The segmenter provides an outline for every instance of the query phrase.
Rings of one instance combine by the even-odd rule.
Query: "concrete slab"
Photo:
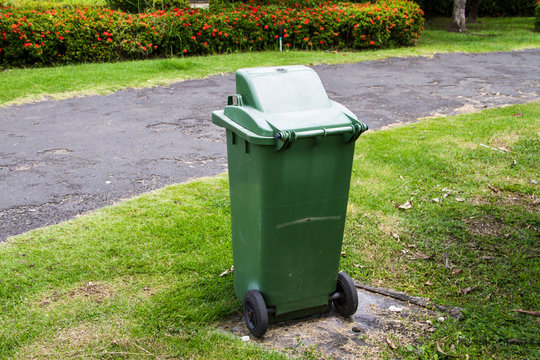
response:
[[[357,312],[349,319],[342,318],[334,309],[329,313],[270,325],[266,334],[261,339],[253,338],[245,325],[241,311],[219,328],[224,331],[240,337],[249,336],[251,341],[267,348],[286,352],[291,355],[301,355],[312,354],[321,359],[376,359],[381,357],[384,350],[390,350],[388,341],[401,346],[413,344],[422,337],[428,335],[434,329],[430,323],[442,317],[448,317],[450,313],[438,311],[430,306],[429,300],[410,296],[387,289],[371,287],[358,284],[358,293],[359,303]],[[447,309],[455,314],[459,314],[459,309],[453,308]],[[406,301],[401,299],[408,299],[412,301]],[[374,291],[364,289],[370,288]]]

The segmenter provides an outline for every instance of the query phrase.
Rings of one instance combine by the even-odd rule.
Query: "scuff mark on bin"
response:
[[[285,227],[286,227],[303,223],[307,223],[317,221],[336,220],[340,220],[342,216],[329,216],[325,217],[309,217],[290,222],[282,224],[277,225],[275,228],[279,230]]]

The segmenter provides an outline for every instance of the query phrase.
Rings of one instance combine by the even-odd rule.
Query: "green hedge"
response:
[[[479,12],[478,16],[489,16],[493,17],[498,16],[533,16],[534,14],[536,0],[480,0]],[[447,17],[451,16],[453,4],[453,0],[415,0],[425,12],[427,17],[433,17],[438,16]]]
[[[241,51],[277,49],[277,31],[279,24],[283,26],[285,35],[283,41],[285,49],[353,49],[394,47],[414,44],[423,28],[423,13],[415,3],[404,0],[387,0],[376,5],[366,4],[335,4],[327,3],[311,8],[283,8],[274,6],[266,7],[239,4],[234,8],[218,12],[190,9],[133,14],[98,8],[80,9],[62,9],[42,11],[0,8],[0,63],[2,67],[45,65],[87,62],[104,62],[184,55],[197,55]]]

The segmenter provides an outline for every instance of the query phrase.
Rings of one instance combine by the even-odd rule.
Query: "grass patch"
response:
[[[399,356],[407,358],[441,358],[436,341],[444,352],[475,358],[538,358],[538,319],[514,310],[540,310],[538,295],[540,272],[538,229],[540,225],[538,193],[540,103],[484,111],[473,115],[433,119],[412,125],[364,134],[357,143],[344,243],[345,256],[340,267],[362,281],[428,297],[441,304],[465,306],[466,320],[435,323],[436,332],[417,344],[398,347]],[[235,299],[232,276],[218,277],[232,263],[228,185],[226,175],[168,187],[76,218],[71,221],[12,237],[0,246],[0,358],[69,358],[76,357],[139,358],[144,356],[186,358],[286,358],[281,354],[267,351],[215,330],[215,325],[240,309],[240,302]],[[395,206],[412,199],[412,209],[400,210]],[[505,148],[496,151],[482,145]]]
[[[58,99],[91,94],[104,94],[128,87],[140,87],[160,85],[188,79],[201,78],[216,74],[234,72],[239,68],[262,66],[304,64],[316,65],[323,64],[349,63],[403,56],[431,56],[436,53],[507,51],[540,47],[540,34],[532,31],[535,18],[482,18],[478,24],[470,25],[470,31],[495,37],[483,37],[446,32],[448,19],[428,20],[417,46],[404,48],[373,51],[345,52],[302,51],[240,53],[201,57],[195,57],[113,63],[73,65],[60,67],[23,69],[13,69],[0,72],[0,105],[16,104],[41,100],[51,98]]]

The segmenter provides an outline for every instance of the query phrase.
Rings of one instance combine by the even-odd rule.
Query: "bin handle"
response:
[[[239,94],[236,94],[228,96],[227,105],[230,106],[243,106],[243,100],[241,95]],[[234,104],[234,100],[236,97],[236,104]]]
[[[298,139],[316,137],[331,135],[336,135],[343,134],[345,142],[355,141],[360,135],[362,133],[368,129],[368,126],[359,122],[346,126],[327,129],[323,128],[319,129],[302,131],[279,131],[275,134],[276,144],[276,149],[279,150],[285,149],[289,147]]]

